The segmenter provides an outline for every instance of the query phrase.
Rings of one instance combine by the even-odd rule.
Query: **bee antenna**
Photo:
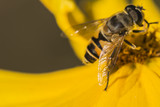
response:
[[[158,24],[160,22],[151,22],[149,23],[145,18],[144,20],[147,24],[149,29],[150,24]]]
[[[160,22],[151,22],[148,24],[158,24]]]
[[[143,6],[137,6],[138,9],[143,10],[147,10],[143,8]]]

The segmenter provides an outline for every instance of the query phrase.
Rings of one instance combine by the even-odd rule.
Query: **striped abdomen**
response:
[[[99,56],[101,52],[102,48],[102,46],[100,42],[101,40],[104,41],[108,41],[109,42],[102,34],[100,31],[98,38],[93,37],[92,36],[91,41],[87,47],[87,48],[84,58],[85,56],[85,63],[94,63],[98,58],[99,60]]]

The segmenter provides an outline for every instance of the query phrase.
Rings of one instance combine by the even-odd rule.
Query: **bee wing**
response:
[[[102,19],[96,20],[81,24],[77,25],[71,27],[71,29],[74,29],[72,30],[66,30],[65,34],[69,36],[77,36],[78,35],[83,37],[88,40],[92,37],[96,35],[96,31],[98,34],[98,31],[103,27],[101,26],[105,25],[108,19],[107,17],[106,19]]]
[[[98,79],[99,85],[101,85],[107,82],[107,77],[108,79],[107,74],[111,71],[112,71],[116,63],[117,58],[121,48],[122,44],[124,40],[124,36],[120,37],[116,37],[115,40],[109,43],[106,43],[103,48],[99,58],[98,73]]]

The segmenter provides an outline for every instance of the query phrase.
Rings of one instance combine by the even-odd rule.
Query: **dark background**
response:
[[[60,37],[61,31],[56,24],[54,17],[41,3],[39,0],[0,0],[0,68],[22,72],[33,72],[31,73],[47,72],[62,69],[73,67],[82,64],[79,60],[75,55],[67,39]]]

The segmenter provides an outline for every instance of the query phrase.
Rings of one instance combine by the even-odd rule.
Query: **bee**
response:
[[[150,24],[156,24],[159,22],[154,22],[148,23],[148,21],[144,19],[144,15],[143,10],[145,10],[142,6],[128,5],[127,5],[124,10],[125,11],[119,12],[110,17],[93,21],[73,26],[75,30],[75,32],[69,34],[72,36],[79,34],[89,41],[89,43],[86,49],[83,62],[86,63],[93,63],[97,60],[99,59],[98,72],[98,81],[100,85],[106,83],[106,86],[104,90],[108,90],[107,89],[109,82],[109,78],[110,72],[114,70],[113,69],[116,63],[117,58],[123,43],[124,42],[133,49],[136,49],[136,46],[125,39],[126,36],[130,34],[130,32],[136,33],[145,32],[146,32],[149,27]],[[132,28],[135,26],[141,27],[145,28],[142,30],[137,30]]]

